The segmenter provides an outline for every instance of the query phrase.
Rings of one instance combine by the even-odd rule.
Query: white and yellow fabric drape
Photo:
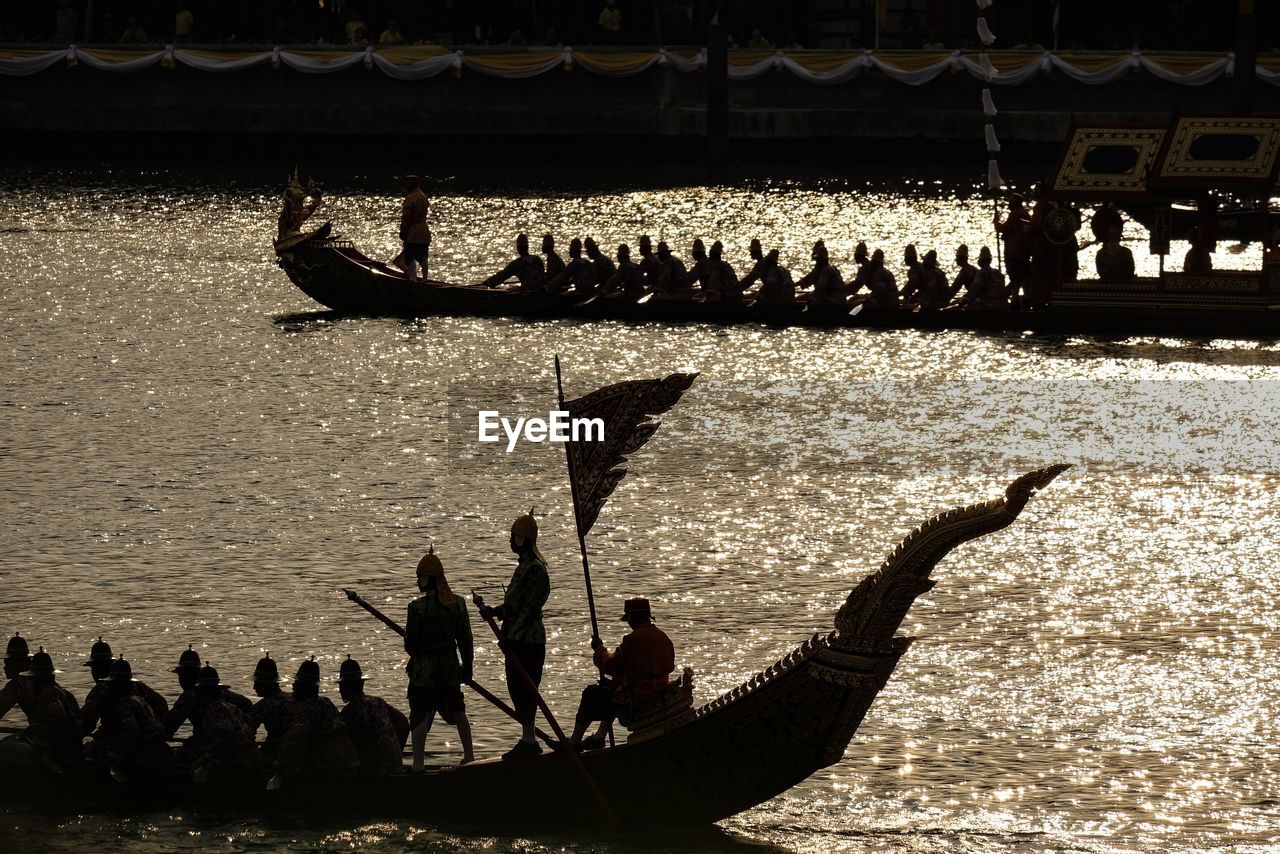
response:
[[[577,70],[610,77],[632,76],[660,66],[691,73],[706,68],[706,50],[680,49],[604,51],[566,47],[476,51],[450,50],[435,46],[403,46],[351,49],[278,47],[254,50],[232,50],[214,47],[136,46],[71,46],[63,48],[0,48],[0,76],[29,76],[61,64],[117,73],[135,73],[159,66],[167,68],[178,64],[201,71],[231,72],[269,65],[306,73],[332,73],[362,66],[405,81],[432,78],[447,71],[457,75],[468,71],[498,78],[528,78],[558,70]],[[868,71],[905,85],[922,86],[944,75],[967,74],[992,85],[1009,86],[1023,84],[1045,75],[1059,75],[1084,84],[1105,85],[1131,74],[1145,74],[1172,84],[1200,86],[1234,74],[1233,54],[1138,52],[1069,52],[992,50],[985,52],[923,51],[730,50],[729,77],[735,80],[750,80],[772,72],[784,72],[816,85],[842,84]],[[1280,54],[1259,56],[1255,75],[1262,81],[1280,87]]]

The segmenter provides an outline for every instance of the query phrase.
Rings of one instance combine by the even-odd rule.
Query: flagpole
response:
[[[585,585],[592,627],[592,638],[600,638],[589,568],[588,557],[579,514],[579,499],[572,454],[568,444],[566,444],[566,460],[575,518],[575,523],[581,554]],[[559,407],[563,412],[565,403],[562,382],[560,361],[557,353],[554,359]]]

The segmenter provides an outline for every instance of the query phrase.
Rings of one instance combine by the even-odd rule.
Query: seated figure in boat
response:
[[[539,256],[530,254],[528,236],[522,233],[516,237],[516,248],[517,256],[504,268],[483,282],[482,287],[496,288],[512,277],[518,279],[520,292],[535,293],[544,291],[546,284],[543,261]]]
[[[969,261],[969,250],[966,244],[962,244],[957,247],[955,258],[957,272],[952,282],[950,290],[950,297],[953,301],[963,292],[968,289],[978,269]]]
[[[1130,282],[1135,278],[1135,261],[1132,251],[1121,243],[1121,230],[1119,226],[1112,226],[1096,256],[1096,270],[1100,281],[1109,283]]]
[[[741,303],[743,299],[743,288],[730,264],[723,260],[723,244],[717,240],[713,244],[706,262],[706,278],[704,282],[704,298],[711,302]]]
[[[660,265],[654,287],[655,300],[689,300],[693,298],[692,285],[684,264],[680,259],[672,254],[666,241],[659,241],[656,256]]]
[[[366,694],[364,690],[365,678],[358,662],[350,656],[340,665],[339,690],[345,704],[341,712],[342,719],[359,755],[361,769],[365,774],[382,775],[399,772],[403,765],[401,757],[410,729],[408,719],[397,709],[381,698]]]
[[[868,308],[885,309],[896,309],[900,307],[900,295],[893,274],[885,267],[883,250],[877,249],[872,254],[865,267],[866,275],[865,284],[869,291],[868,295],[862,299],[862,304]]]
[[[1187,237],[1190,247],[1184,258],[1183,273],[1190,275],[1207,275],[1212,272],[1213,267],[1211,255],[1212,249],[1210,242],[1204,239],[1200,228],[1196,227],[1191,229]]]
[[[920,283],[916,294],[915,303],[922,311],[936,311],[946,307],[950,300],[950,287],[945,276],[938,267],[936,250],[930,250],[925,254],[920,266]]]
[[[163,718],[162,723],[165,729],[166,738],[172,739],[183,724],[190,721],[193,728],[198,724],[198,705],[195,690],[201,667],[200,658],[189,643],[188,649],[181,654],[177,666],[171,671],[177,675],[182,693]],[[250,713],[254,704],[245,697],[223,685],[221,689],[223,698],[243,714]]]
[[[640,254],[640,260],[636,263],[641,273],[646,291],[655,291],[656,281],[661,265],[659,260],[653,251],[650,237],[646,235],[640,235],[638,243],[638,250]]]
[[[918,295],[924,283],[925,275],[919,260],[917,250],[914,244],[908,244],[904,251],[903,262],[907,269],[905,283],[901,292],[901,299],[905,305],[915,305],[919,303]]]
[[[829,256],[824,241],[820,240],[815,243],[811,255],[815,267],[795,285],[798,291],[812,285],[814,291],[809,295],[808,304],[814,306],[842,306],[846,304],[845,286],[839,271],[829,263]]]
[[[709,273],[708,264],[708,258],[704,243],[700,238],[695,238],[691,247],[691,263],[686,274],[686,280],[691,288],[696,284],[701,291],[706,292],[706,284]]]
[[[241,710],[227,701],[224,694],[224,687],[214,666],[205,665],[200,670],[194,687],[195,701],[195,713],[193,717],[193,735],[185,744],[179,757],[190,763],[195,782],[258,777],[264,766],[263,759],[257,748],[251,728]]]
[[[645,295],[644,277],[639,266],[632,262],[630,258],[630,248],[625,244],[620,244],[617,249],[617,266],[615,271],[603,285],[602,294],[607,297],[620,298],[635,300]]]
[[[3,765],[7,768],[24,765],[34,769],[46,764],[61,770],[69,770],[80,763],[82,736],[79,705],[73,696],[56,682],[56,674],[63,672],[54,668],[50,655],[41,646],[37,653],[29,658],[26,668],[0,690],[0,718],[18,704],[27,719],[27,727],[18,735],[0,742],[0,751],[5,757]]]
[[[760,286],[756,294],[755,304],[793,304],[795,300],[795,288],[791,272],[779,264],[779,251],[773,248],[761,261],[759,267]]]
[[[247,722],[255,738],[259,727],[265,728],[265,739],[260,747],[265,759],[273,760],[281,742],[288,728],[292,702],[292,697],[281,689],[277,664],[268,654],[258,661],[253,674],[253,690],[260,699],[254,705],[247,718]]]
[[[108,689],[103,680],[109,676],[113,662],[113,655],[110,645],[100,636],[92,646],[89,657],[82,666],[88,666],[95,684],[86,697],[81,712],[82,732],[89,736],[99,724]],[[133,683],[133,692],[141,696],[151,708],[158,721],[163,719],[168,711],[168,704],[164,697],[141,681],[135,679]]]
[[[1009,308],[1009,291],[1003,273],[992,265],[992,256],[989,248],[984,246],[980,251],[978,261],[978,269],[968,290],[960,299],[960,304],[963,308],[973,310],[1000,310]]]
[[[760,280],[763,272],[764,253],[759,239],[753,238],[750,243],[749,250],[749,256],[752,260],[753,267],[740,279],[740,284],[743,291],[747,290]]]
[[[292,688],[292,702],[288,726],[278,749],[276,765],[284,775],[294,776],[316,773],[328,773],[353,771],[359,768],[359,756],[336,707],[328,698],[320,695],[320,669],[313,657],[302,662],[295,676]]]
[[[854,259],[858,270],[847,290],[850,296],[857,295],[868,283],[870,259],[867,244],[861,240],[855,248]]]
[[[596,749],[604,746],[615,719],[631,720],[662,694],[675,667],[674,647],[668,636],[652,622],[650,603],[646,598],[632,598],[625,601],[622,619],[633,628],[623,639],[612,654],[598,637],[592,637],[593,660],[603,674],[614,679],[611,683],[589,685],[583,692],[570,742],[573,748]],[[584,741],[583,735],[592,721],[601,722],[597,732]]]
[[[426,740],[437,712],[445,722],[456,726],[463,749],[463,762],[473,761],[474,755],[471,730],[460,684],[472,681],[474,662],[473,638],[465,602],[450,590],[442,564],[433,547],[419,562],[416,576],[417,586],[422,595],[408,605],[404,647],[410,658],[408,666],[410,715],[407,724],[412,732],[413,770],[422,771]]]
[[[167,773],[172,765],[173,754],[168,745],[162,723],[142,694],[135,690],[139,682],[133,676],[130,663],[122,656],[112,661],[108,675],[99,682],[105,687],[101,709],[101,722],[86,750],[86,759],[100,767],[110,769],[128,779],[156,776]]]
[[[555,250],[555,244],[554,237],[549,233],[542,236],[541,251],[545,258],[545,267],[544,274],[545,280],[549,281],[562,273],[566,266],[564,260]]]
[[[577,238],[573,238],[569,246],[569,259],[564,270],[547,282],[547,290],[551,293],[565,293],[572,287],[574,293],[580,295],[592,295],[595,287],[594,264],[583,256],[583,243]]]
[[[613,261],[601,251],[593,239],[588,237],[584,242],[584,251],[592,265],[593,285],[602,285],[608,281],[616,271]]]

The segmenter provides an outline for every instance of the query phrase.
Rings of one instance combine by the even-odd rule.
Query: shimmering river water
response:
[[[1272,850],[1280,841],[1280,626],[1276,427],[1280,406],[1280,347],[1276,342],[1208,341],[455,319],[328,319],[276,269],[271,248],[279,186],[248,182],[192,184],[178,173],[35,172],[0,173],[0,253],[6,274],[0,343],[0,627],[50,649],[79,697],[90,687],[81,660],[100,633],[155,687],[174,693],[169,669],[189,642],[242,691],[264,649],[290,669],[313,653],[329,677],[348,652],[363,662],[371,691],[404,703],[399,640],[341,596],[347,585],[401,618],[419,555],[434,541],[455,590],[503,583],[513,567],[505,535],[513,517],[535,505],[552,574],[546,696],[563,721],[571,718],[580,686],[590,678],[588,620],[562,454],[554,445],[482,446],[474,440],[477,407],[535,416],[554,404],[553,353],[563,357],[569,396],[618,380],[697,370],[702,375],[634,463],[590,537],[596,600],[607,617],[630,595],[647,595],[707,702],[821,630],[854,584],[929,514],[998,495],[1014,475],[1053,461],[1076,463],[1006,531],[961,548],[936,570],[937,588],[914,605],[903,629],[918,637],[841,761],[781,796],[700,835],[481,837],[415,823],[296,823],[169,814],[126,816],[0,810],[0,848],[171,851],[365,846],[372,849],[613,850],[773,847],[788,850]],[[605,247],[650,232],[683,250],[694,236],[722,240],[739,268],[754,235],[801,270],[812,240],[824,236],[839,267],[861,238],[897,258],[908,239],[949,259],[956,243],[988,241],[990,203],[950,183],[753,180],[717,188],[539,189],[444,179],[432,183],[435,275],[473,281],[505,261],[515,231],[593,236]],[[322,214],[375,258],[395,254],[396,186],[352,179],[334,187]],[[479,753],[494,756],[516,738],[505,717],[470,700]],[[502,693],[500,654],[482,640],[476,677]],[[455,734],[437,725],[429,745],[441,762],[460,756]],[[1139,263],[1152,269],[1140,226],[1129,228]],[[1250,263],[1248,250],[1218,263]]]

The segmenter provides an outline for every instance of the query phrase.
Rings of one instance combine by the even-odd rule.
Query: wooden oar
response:
[[[343,588],[344,592],[350,600],[358,605],[385,624],[399,635],[405,636],[405,629],[361,597],[352,589]],[[503,701],[472,679],[462,682],[480,696],[501,710],[514,720],[518,720],[515,711]],[[536,733],[549,747],[555,744],[550,736],[538,729]]]
[[[482,599],[473,589],[472,599],[496,637],[507,662],[511,664],[525,686],[534,695],[537,705],[559,739],[559,749],[562,754],[569,758],[593,795],[608,821],[612,823],[616,821],[615,814],[577,752],[569,742],[538,689],[521,662],[510,653],[506,639],[491,615],[485,615],[485,607]]]

